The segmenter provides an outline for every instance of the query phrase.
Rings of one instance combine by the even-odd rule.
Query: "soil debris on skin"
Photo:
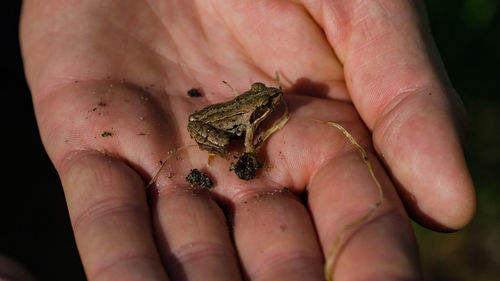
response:
[[[196,186],[200,187],[204,189],[209,189],[213,186],[213,182],[212,181],[208,176],[207,174],[201,172],[197,169],[192,169],[188,175],[186,177],[186,182],[188,182],[192,186]]]
[[[236,174],[240,179],[248,181],[254,178],[256,174],[256,170],[261,167],[262,167],[261,163],[258,161],[256,155],[253,153],[243,153],[241,157],[238,160],[236,164],[231,164],[230,170],[234,170]]]
[[[198,90],[194,88],[193,88],[191,89],[187,92],[187,93],[189,97],[202,97],[202,95],[199,90]]]

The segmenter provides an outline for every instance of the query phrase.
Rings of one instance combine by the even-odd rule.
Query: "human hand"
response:
[[[321,280],[323,260],[342,228],[368,210],[377,199],[377,191],[357,152],[337,130],[312,121],[316,119],[342,123],[368,151],[385,192],[385,202],[368,222],[346,238],[334,272],[336,280],[372,278],[415,279],[418,274],[414,240],[408,218],[388,175],[370,149],[371,140],[411,214],[422,223],[440,229],[458,229],[470,221],[474,208],[474,195],[461,150],[457,112],[461,108],[443,72],[421,18],[407,1],[340,1],[332,2],[306,1],[302,4],[276,1],[205,1],[198,3],[187,1],[51,1],[24,1],[21,37],[27,75],[44,144],[61,177],[78,246],[89,280],[166,280],[167,273],[171,280],[238,280],[245,276],[252,280]],[[190,167],[204,167],[207,155],[196,148],[184,151],[165,168],[157,182],[156,193],[147,201],[145,184],[156,172],[162,159],[175,147],[194,143],[187,134],[187,116],[195,110],[235,96],[220,80],[226,80],[239,91],[247,90],[252,82],[260,81],[273,86],[273,73],[281,72],[286,101],[292,111],[289,123],[265,142],[262,154],[270,168],[250,182],[242,182],[227,170],[228,162],[218,157],[208,169],[217,183],[211,192],[191,192],[183,179]],[[192,87],[201,88],[205,99],[190,99],[185,92]],[[277,192],[285,185],[293,192]]]

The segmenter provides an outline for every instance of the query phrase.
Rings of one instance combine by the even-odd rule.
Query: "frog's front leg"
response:
[[[254,152],[256,148],[254,144],[254,138],[255,132],[258,128],[260,124],[260,123],[273,111],[269,109],[264,112],[256,119],[253,122],[246,126],[245,133],[245,144],[244,142],[245,148],[245,152]]]
[[[251,123],[247,128],[245,132],[245,140],[244,144],[245,148],[245,152],[254,152],[255,149],[254,148],[253,141],[254,133],[256,129]]]

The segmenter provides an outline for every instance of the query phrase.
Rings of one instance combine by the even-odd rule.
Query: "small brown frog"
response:
[[[281,88],[268,87],[262,83],[258,82],[251,85],[251,89],[238,96],[232,100],[225,102],[214,104],[194,113],[189,116],[188,130],[191,136],[197,143],[200,149],[207,150],[212,154],[216,154],[226,158],[229,153],[226,151],[226,147],[232,140],[244,137],[245,152],[254,152],[258,147],[270,134],[283,126],[288,119],[288,110],[284,115],[287,120],[280,119],[282,124],[278,124],[279,128],[275,125],[264,134],[265,137],[258,140],[257,144],[254,144],[254,136],[260,124],[276,107],[282,99],[283,94]],[[279,78],[277,74],[277,81],[279,85]]]

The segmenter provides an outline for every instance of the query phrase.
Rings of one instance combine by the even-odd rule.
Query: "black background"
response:
[[[21,1],[4,1],[0,27],[1,31],[0,89],[2,100],[1,112],[2,148],[0,158],[2,162],[0,192],[0,253],[11,257],[25,266],[40,280],[86,280],[75,245],[62,190],[58,176],[42,146],[35,119],[29,90],[25,82],[18,38],[18,24]]]
[[[478,214],[472,225],[460,232],[443,236],[416,227],[421,249],[425,276],[427,280],[493,280],[498,276],[500,244],[498,237],[491,241],[485,239],[495,233],[500,234],[498,223],[500,190],[498,171],[500,171],[500,127],[500,39],[499,2],[494,0],[452,0],[432,1],[427,3],[434,36],[452,81],[464,100],[469,114],[469,139],[467,143],[468,164],[477,187],[479,204]],[[42,146],[34,116],[29,90],[25,82],[18,40],[18,24],[21,1],[5,1],[1,19],[0,70],[2,149],[0,155],[2,163],[2,183],[0,187],[0,254],[8,255],[27,267],[40,280],[85,280],[83,271],[73,238],[62,189],[57,175]]]

